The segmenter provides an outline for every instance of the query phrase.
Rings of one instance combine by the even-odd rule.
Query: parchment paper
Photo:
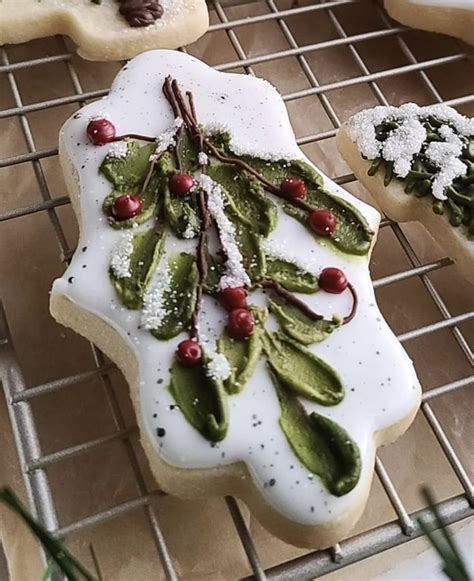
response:
[[[51,283],[64,269],[52,225],[54,217],[42,212],[2,223],[0,230],[0,296],[4,302],[19,360],[29,386],[94,368],[90,345],[74,333],[57,325],[47,311]],[[188,503],[171,497],[157,497],[155,504],[173,562],[181,579],[206,580],[235,579],[250,573],[248,562],[223,499]],[[61,526],[140,495],[123,444],[116,441],[53,465],[48,471]],[[163,575],[144,510],[138,509],[69,537],[68,546],[92,569],[89,547],[92,543],[105,578],[117,581],[163,579]],[[111,433],[116,429],[102,383],[96,379],[35,399],[33,405],[44,454]],[[432,482],[438,500],[461,492],[461,488],[433,436],[425,419],[420,414],[407,434],[380,454],[409,511],[422,506],[417,490],[422,482]],[[425,390],[465,376],[472,372],[450,330],[446,330],[405,343]],[[377,290],[377,297],[385,317],[397,334],[442,318],[419,278],[415,277]],[[473,442],[472,397],[466,388],[432,402],[433,408],[470,474],[474,472],[469,442]],[[14,581],[40,578],[43,568],[32,541],[12,516],[1,510],[0,535]],[[65,63],[59,62],[14,72],[25,103],[42,101],[74,93]],[[0,170],[1,212],[42,201],[32,164],[27,163]],[[321,85],[362,74],[347,45],[304,55]],[[429,275],[454,315],[474,309],[473,280],[450,266]],[[276,20],[238,28],[237,35],[248,57],[289,48]],[[297,137],[328,130],[334,126],[317,96],[288,102],[288,108]],[[465,61],[431,69],[429,75],[445,100],[474,92],[473,66]],[[293,92],[311,86],[295,56],[254,66],[253,72],[270,80],[281,92]],[[409,262],[391,229],[383,228],[370,266],[374,279],[410,268]],[[56,147],[58,129],[77,106],[73,104],[28,114],[37,149]],[[408,64],[407,57],[392,36],[356,45],[371,72]],[[392,105],[412,100],[424,105],[434,100],[417,72],[382,80],[379,86]],[[264,567],[280,563],[307,552],[282,543],[263,530],[240,504]],[[306,45],[338,37],[326,13],[315,12],[286,19],[299,45]],[[0,483],[10,483],[20,494],[24,493],[3,399],[0,406]],[[328,92],[328,100],[341,121],[358,110],[378,103],[368,83]],[[189,52],[212,65],[238,59],[225,31],[210,34],[188,48]],[[371,3],[341,7],[336,12],[348,35],[379,29],[383,26]],[[404,36],[417,58],[424,60],[459,51],[458,41],[412,31]],[[335,149],[334,138],[302,147],[321,169],[331,177],[350,173]],[[121,65],[90,63],[72,58],[85,91],[108,87]],[[375,477],[369,504],[355,533],[394,519],[395,514]],[[445,256],[442,247],[429,236],[421,225],[412,223],[402,227],[423,263]],[[28,152],[17,116],[0,121],[1,158]],[[62,39],[51,38],[11,48],[7,51],[12,62],[65,52]],[[45,181],[53,198],[66,195],[56,156],[40,161]],[[127,387],[117,371],[113,373],[113,386],[127,427],[135,424]],[[56,210],[69,249],[74,248],[78,230],[70,204]],[[268,12],[265,2],[226,9],[230,19]],[[0,104],[2,109],[15,106],[5,74],[0,77]],[[135,436],[133,442],[145,471],[148,491],[155,488]],[[351,183],[348,190],[373,203],[357,183]],[[473,343],[474,326],[468,323],[461,327]],[[462,113],[474,115],[473,104],[460,107]],[[371,576],[369,564],[363,576]]]

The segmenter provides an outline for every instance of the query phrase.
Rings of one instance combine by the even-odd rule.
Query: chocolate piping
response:
[[[325,317],[315,312],[305,303],[288,291],[278,283],[270,280],[265,280],[261,282],[261,286],[264,288],[270,289],[274,291],[276,295],[280,296],[284,301],[296,307],[305,315],[309,318],[314,321],[322,320]]]
[[[201,221],[201,227],[199,235],[197,251],[197,264],[199,276],[197,290],[195,307],[192,315],[190,335],[191,339],[198,339],[198,321],[203,292],[203,287],[208,274],[208,268],[207,249],[208,237],[207,232],[211,224],[205,191],[200,189],[198,196],[198,202]],[[189,102],[187,105],[183,96],[175,79],[168,76],[163,87],[164,94],[171,106],[176,116],[180,115],[184,122],[186,129],[190,132],[191,138],[195,138],[190,129],[191,129],[197,134],[198,125],[192,95],[188,91],[187,96]]]
[[[145,27],[151,25],[163,15],[163,8],[159,2],[159,0],[118,0],[120,6],[119,11],[122,16],[124,16],[131,27]]]
[[[343,320],[343,324],[346,324],[350,322],[355,317],[358,305],[358,296],[355,288],[352,284],[348,282],[348,287],[347,287],[351,293],[353,298],[353,303],[351,311]]]
[[[126,139],[133,139],[150,142],[156,142],[156,138],[148,136],[137,134],[132,133],[128,134],[125,134],[117,136],[113,139],[110,141],[113,142],[120,141]]]

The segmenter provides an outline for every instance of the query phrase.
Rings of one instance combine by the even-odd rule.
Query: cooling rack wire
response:
[[[94,369],[31,387],[27,386],[15,353],[5,311],[0,309],[0,372],[31,508],[43,524],[57,535],[65,537],[131,511],[144,511],[167,579],[178,579],[153,501],[161,492],[148,488],[131,440],[137,429],[128,426],[114,388],[114,368],[95,347],[91,346],[95,365]],[[342,121],[330,99],[336,90],[362,86],[368,87],[377,101],[385,105],[389,103],[382,82],[395,77],[401,79],[408,74],[416,74],[433,104],[443,102],[443,97],[431,73],[441,67],[464,62],[473,76],[474,65],[464,45],[457,43],[457,50],[424,60],[417,57],[406,40],[407,29],[390,21],[378,3],[341,0],[282,6],[277,0],[262,0],[248,5],[260,4],[260,10],[250,16],[233,20],[229,15],[232,5],[210,0],[211,24],[207,36],[218,33],[226,35],[235,57],[215,66],[219,70],[243,70],[252,76],[259,65],[295,58],[309,86],[293,92],[283,92],[284,100],[289,104],[309,97],[316,99],[333,125],[331,129],[298,138],[300,146],[321,143],[334,137]],[[58,214],[59,207],[69,204],[68,196],[52,197],[42,164],[46,158],[57,156],[57,148],[38,149],[29,114],[69,104],[78,106],[107,94],[106,89],[84,91],[75,63],[77,59],[64,39],[58,38],[61,48],[59,54],[10,63],[9,47],[1,48],[0,71],[11,93],[13,106],[0,111],[0,119],[17,118],[29,152],[0,159],[0,169],[30,163],[36,180],[41,201],[0,212],[0,221],[5,222],[28,216],[46,215],[58,245],[60,261],[66,263],[72,254]],[[465,376],[439,386],[425,386],[421,412],[429,425],[434,444],[438,443],[461,486],[462,492],[439,503],[440,512],[447,522],[453,523],[473,514],[473,485],[466,467],[433,408],[435,398],[445,398],[474,384],[472,349],[460,327],[474,317],[473,310],[453,316],[429,275],[453,264],[448,256],[425,264],[421,261],[405,232],[397,223],[384,218],[382,228],[390,228],[409,262],[409,268],[375,279],[374,286],[378,289],[407,279],[418,278],[439,312],[439,321],[402,333],[398,337],[401,343],[449,329],[472,372]],[[226,503],[249,563],[249,579],[311,579],[406,542],[422,534],[415,519],[420,516],[430,518],[425,509],[410,513],[382,460],[376,458],[376,474],[396,515],[394,520],[358,534],[327,550],[311,552],[264,570],[257,549],[236,500],[228,496]],[[48,468],[70,458],[83,454],[113,441],[121,441],[135,478],[138,495],[134,498],[64,525],[59,522],[53,493],[48,476]],[[42,453],[34,411],[34,401],[44,395],[57,393],[66,387],[87,381],[97,377],[103,385],[114,420],[115,430],[107,435],[47,454]],[[71,95],[25,104],[16,76],[23,68],[40,75],[42,65],[55,62],[63,63],[73,89]],[[342,47],[357,69],[357,75],[321,84],[310,58],[314,53]],[[288,46],[283,50],[248,56],[239,37],[244,28],[252,25],[257,32],[271,21],[277,25]],[[404,57],[404,64],[372,72],[360,48],[364,43],[386,37],[393,38]],[[317,13],[329,19],[335,37],[312,44],[300,44],[291,24],[293,18]],[[378,15],[379,28],[358,34],[347,32],[340,16],[349,3],[362,19],[369,9]],[[474,102],[474,94],[461,94],[444,102],[459,108]],[[353,175],[334,176],[337,183],[349,185],[356,180]]]

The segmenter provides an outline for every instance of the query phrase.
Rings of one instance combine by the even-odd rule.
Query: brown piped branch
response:
[[[196,339],[198,338],[198,324],[199,312],[202,300],[203,288],[208,275],[208,258],[207,254],[208,236],[208,230],[211,224],[210,215],[208,210],[206,194],[201,188],[198,193],[198,203],[201,222],[197,251],[197,265],[199,276],[197,290],[195,307],[192,315],[190,337]],[[187,92],[187,102],[180,90],[176,80],[168,76],[165,81],[163,88],[163,92],[173,110],[176,117],[180,116],[183,120],[185,128],[190,134],[191,138],[195,138],[198,133],[198,124],[192,94]],[[181,172],[178,150],[178,141],[175,147],[179,167]]]
[[[265,280],[261,282],[261,287],[272,290],[277,295],[283,299],[287,303],[292,305],[296,307],[305,315],[309,318],[314,321],[322,320],[323,316],[313,311],[309,306],[283,287],[278,283],[274,281],[269,280]]]
[[[286,303],[296,307],[300,310],[300,312],[312,320],[315,321],[323,320],[324,317],[320,314],[312,310],[309,306],[283,287],[278,283],[270,280],[265,280],[260,283],[263,288],[272,290],[275,294],[283,299]],[[347,316],[343,318],[343,324],[346,324],[353,320],[357,311],[358,301],[358,297],[354,286],[350,283],[348,283],[348,289],[351,293],[353,300],[351,311]]]

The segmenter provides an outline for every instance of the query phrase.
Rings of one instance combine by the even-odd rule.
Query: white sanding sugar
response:
[[[273,151],[269,153],[268,149],[260,148],[255,148],[255,141],[250,141],[239,143],[232,141],[229,148],[232,153],[238,156],[250,156],[259,158],[270,162],[274,162],[283,160],[287,160],[296,159],[294,149],[280,150],[273,149]],[[221,123],[213,122],[204,126],[203,131],[205,136],[208,137],[213,136],[217,134],[230,132],[228,125]]]
[[[122,141],[118,141],[110,143],[108,150],[108,155],[114,157],[126,157],[128,150],[128,142],[124,140]]]
[[[202,166],[210,164],[209,163],[209,158],[206,153],[202,152],[199,152],[198,155],[198,164]]]
[[[269,238],[264,240],[262,245],[267,258],[275,260],[281,260],[293,264],[303,273],[311,273],[317,275],[320,271],[320,265],[308,260],[302,260],[301,257],[289,250],[290,246],[286,241],[279,240],[278,238]]]
[[[120,239],[113,248],[110,266],[113,273],[117,278],[129,278],[131,275],[130,267],[131,263],[131,258],[133,251],[133,232],[125,232],[127,233],[122,233]]]
[[[211,354],[209,360],[207,364],[207,374],[212,378],[216,380],[226,380],[231,374],[231,367],[229,362],[223,354],[215,352],[216,353]]]
[[[219,289],[246,286],[250,284],[250,280],[243,266],[242,259],[235,237],[235,229],[233,224],[229,219],[226,214],[224,206],[224,199],[220,185],[206,175],[202,174],[198,179],[199,184],[207,194],[208,209],[211,215],[216,222],[219,233],[219,237],[227,257],[225,266],[226,270],[219,283]]]
[[[176,117],[174,121],[173,126],[168,129],[161,134],[157,139],[157,144],[154,153],[149,156],[149,161],[156,161],[160,156],[163,153],[172,146],[176,145],[176,134],[183,124],[183,119],[180,117]]]
[[[141,315],[141,324],[144,329],[149,330],[158,328],[167,312],[164,304],[163,297],[164,293],[169,289],[170,283],[170,275],[167,262],[163,259],[162,264],[160,264],[153,275],[152,281],[145,293],[143,297],[143,305]]]
[[[440,168],[439,172],[435,177],[432,184],[432,191],[434,196],[441,200],[446,199],[445,189],[458,177],[465,175],[467,171],[467,167],[459,158],[462,153],[463,147],[463,142],[448,125],[444,125],[439,128],[439,133],[445,140],[445,142],[434,142],[430,143],[425,152],[426,157],[434,164]]]
[[[406,177],[411,168],[414,156],[421,151],[426,141],[426,132],[420,120],[432,115],[441,121],[452,124],[460,135],[467,137],[474,136],[474,119],[466,118],[450,107],[443,105],[420,107],[412,102],[399,107],[381,106],[362,111],[351,118],[347,125],[348,136],[356,143],[361,154],[370,160],[380,157],[388,161],[394,161],[394,174],[402,178]],[[444,191],[456,178],[466,173],[467,167],[459,159],[462,152],[463,141],[447,124],[440,128],[440,135],[446,142],[431,142],[425,152],[427,158],[440,170],[433,178],[432,193],[439,200],[447,199]],[[393,120],[399,121],[399,127],[389,133],[389,137],[384,141],[377,140],[375,128],[385,120]]]
[[[397,129],[393,130],[388,138],[383,142],[381,154],[385,160],[394,162],[394,173],[400,177],[406,177],[410,170],[414,155],[419,153],[426,138],[426,131],[422,124],[416,119],[410,118],[403,120]]]

